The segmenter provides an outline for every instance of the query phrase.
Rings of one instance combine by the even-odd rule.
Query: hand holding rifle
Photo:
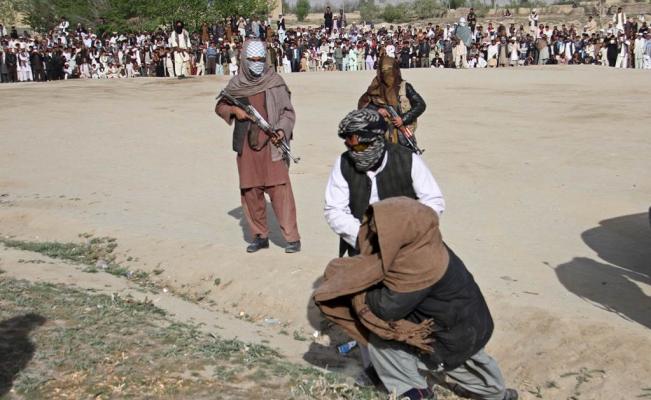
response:
[[[396,128],[400,128],[404,123],[404,122],[400,116],[392,117],[389,112],[385,109],[381,108],[377,111],[385,118],[390,119]]]
[[[233,105],[231,113],[233,117],[239,121],[252,121],[252,118],[243,109]]]
[[[386,104],[379,111],[381,115],[385,116],[389,116],[396,127],[400,132],[407,142],[409,148],[414,152],[420,156],[424,151],[419,148],[415,141],[413,133],[408,127],[404,125],[404,122],[395,109],[395,108],[390,105]]]
[[[281,130],[274,131],[270,124],[263,118],[255,108],[250,105],[245,104],[224,91],[222,91],[217,98],[218,103],[223,100],[232,106],[232,114],[237,120],[242,121],[250,120],[254,123],[267,135],[268,135],[272,143],[279,148],[287,162],[290,160],[297,164],[301,157],[295,157],[292,155],[289,147],[285,140],[285,132]]]

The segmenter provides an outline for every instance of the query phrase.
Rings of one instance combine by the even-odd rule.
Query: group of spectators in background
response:
[[[45,81],[75,78],[88,79],[112,79],[138,77],[182,77],[194,75],[237,75],[241,44],[248,36],[267,41],[269,64],[279,72],[350,71],[375,69],[381,51],[397,59],[401,68],[495,68],[548,64],[592,64],[622,68],[651,69],[651,32],[644,17],[629,18],[621,9],[602,27],[590,16],[584,26],[541,24],[536,10],[532,10],[527,24],[479,22],[473,9],[455,24],[398,25],[348,24],[344,12],[333,13],[328,6],[321,26],[288,28],[282,14],[273,25],[270,19],[231,17],[213,24],[205,23],[189,32],[180,20],[170,27],[160,27],[152,32],[129,33],[105,32],[99,34],[81,24],[72,29],[67,18],[62,18],[57,26],[43,34],[23,32],[20,36],[15,28],[8,29],[0,24],[0,76],[2,82]]]

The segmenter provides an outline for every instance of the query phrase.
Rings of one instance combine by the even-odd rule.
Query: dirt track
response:
[[[543,398],[562,399],[574,394],[577,377],[598,369],[579,387],[580,399],[629,399],[646,393],[651,367],[647,349],[651,343],[651,232],[645,212],[651,204],[651,147],[648,99],[651,75],[642,71],[584,67],[558,69],[406,71],[404,75],[429,103],[418,132],[425,159],[443,190],[448,206],[443,218],[443,234],[473,272],[488,299],[498,326],[489,349],[500,360],[509,382],[526,392],[540,386]],[[332,163],[344,147],[336,135],[337,121],[352,109],[373,75],[369,73],[295,74],[287,77],[298,114],[294,151],[303,161],[291,169],[305,251],[288,257],[278,246],[254,255],[245,254],[234,153],[230,152],[230,129],[213,115],[214,97],[227,81],[217,78],[165,81],[141,79],[130,81],[93,82],[71,81],[43,85],[0,85],[0,195],[0,233],[28,240],[75,240],[83,231],[117,238],[124,264],[147,270],[162,268],[165,283],[187,291],[213,290],[208,297],[230,312],[291,321],[291,329],[313,332],[307,318],[310,291],[329,259],[336,255],[337,241],[322,217],[323,192]],[[283,350],[300,357],[308,346],[299,341]],[[271,241],[283,245],[277,228]],[[221,278],[221,289],[214,289],[214,278]]]

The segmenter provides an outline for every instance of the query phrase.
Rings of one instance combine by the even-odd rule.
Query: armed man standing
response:
[[[259,40],[247,40],[242,47],[239,74],[231,79],[215,108],[216,114],[230,124],[235,121],[233,136],[233,150],[237,152],[237,163],[240,182],[241,201],[243,210],[254,238],[246,251],[251,253],[269,247],[265,192],[269,196],[283,235],[288,244],[285,249],[286,253],[295,253],[300,251],[301,245],[297,224],[295,202],[289,176],[289,142],[292,138],[295,121],[295,112],[290,100],[290,92],[282,77],[269,67],[266,61],[266,44]],[[257,114],[257,120],[243,108],[228,101],[229,97],[235,99],[237,103],[252,107]],[[265,120],[271,128],[267,130],[260,129],[260,119]]]

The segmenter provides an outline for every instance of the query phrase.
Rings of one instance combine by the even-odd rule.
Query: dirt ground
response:
[[[487,298],[497,325],[488,350],[498,359],[509,384],[521,390],[523,399],[630,399],[651,394],[651,334],[651,230],[646,212],[651,204],[651,147],[649,105],[650,73],[588,66],[505,70],[419,70],[402,72],[429,104],[416,132],[426,160],[443,191],[448,206],[441,223],[445,239],[471,269]],[[294,74],[286,77],[298,115],[293,151],[303,159],[291,169],[304,251],[286,256],[283,241],[274,220],[271,249],[251,255],[244,253],[246,229],[240,205],[235,157],[231,149],[231,129],[213,114],[214,98],[227,79],[215,77],[184,80],[79,81],[0,86],[0,234],[23,240],[75,241],[82,232],[117,238],[120,263],[144,271],[162,270],[158,282],[180,292],[209,292],[205,301],[216,302],[215,320],[225,312],[264,324],[264,318],[278,319],[290,336],[277,335],[281,327],[266,327],[282,339],[270,341],[291,359],[325,364],[326,342],[291,340],[292,334],[309,337],[320,325],[309,295],[328,261],[336,255],[338,241],[323,219],[323,193],[332,164],[344,147],[336,135],[337,122],[352,108],[372,77],[370,72]],[[0,268],[22,278],[38,278],[40,269],[17,262],[27,257],[0,247]],[[252,340],[257,336],[238,320],[230,333]],[[91,274],[88,278],[111,286],[108,274]]]

